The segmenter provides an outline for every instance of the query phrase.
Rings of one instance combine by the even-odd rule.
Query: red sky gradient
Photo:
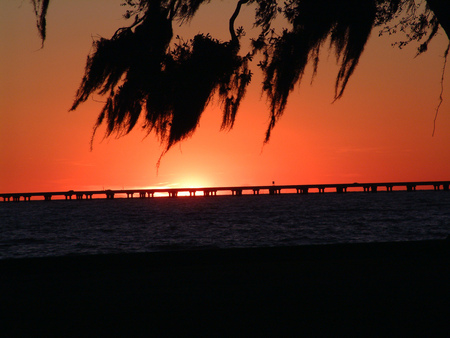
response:
[[[1,1],[0,8],[0,193],[159,187],[216,186],[285,184],[450,180],[450,83],[445,81],[444,101],[437,119],[436,134],[432,137],[434,115],[439,99],[443,55],[448,41],[443,32],[433,41],[427,53],[414,59],[417,45],[412,45],[402,50],[392,47],[389,38],[378,38],[375,30],[342,99],[332,104],[337,69],[333,53],[323,52],[318,75],[310,87],[311,69],[305,75],[304,82],[291,95],[285,114],[278,123],[268,144],[263,144],[269,116],[267,104],[261,94],[261,77],[256,68],[252,84],[238,114],[234,130],[220,133],[221,109],[213,103],[203,115],[198,129],[192,138],[173,147],[162,159],[158,174],[156,164],[163,150],[154,135],[148,136],[138,127],[126,137],[104,139],[100,129],[90,152],[92,129],[103,103],[90,100],[73,112],[68,112],[82,77],[87,56],[95,36],[110,37],[118,27],[124,25],[122,1],[55,1],[49,6],[47,39],[43,50],[36,28],[32,5],[25,1]],[[182,34],[187,39],[197,33],[211,31],[213,36],[228,40],[227,21],[234,9],[235,1],[214,1],[214,5],[208,5]],[[249,35],[256,33],[244,16],[253,14],[253,8],[245,7],[236,25],[243,25]]]

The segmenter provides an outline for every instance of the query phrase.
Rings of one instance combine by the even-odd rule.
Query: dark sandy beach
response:
[[[157,253],[86,256],[0,260],[1,320],[2,336],[123,336],[154,335],[235,336],[268,336],[335,335],[339,333],[364,336],[446,336],[450,331],[450,240],[435,240],[415,242],[304,246],[293,247],[188,251]]]

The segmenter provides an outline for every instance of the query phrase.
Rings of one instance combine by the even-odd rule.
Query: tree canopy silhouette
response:
[[[147,133],[156,132],[167,152],[174,144],[192,135],[198,125],[201,115],[213,96],[217,93],[223,108],[222,130],[232,128],[241,102],[252,79],[250,64],[259,53],[260,59],[257,65],[264,74],[262,89],[268,99],[270,119],[266,134],[265,141],[269,140],[272,129],[284,111],[291,91],[302,79],[306,66],[311,63],[316,75],[321,48],[331,48],[335,53],[339,68],[336,78],[334,99],[341,98],[356,67],[371,33],[376,26],[382,35],[404,32],[406,39],[398,42],[399,48],[412,41],[419,41],[418,53],[426,52],[429,43],[441,26],[447,34],[450,30],[450,6],[446,0],[317,0],[236,0],[236,7],[229,20],[230,39],[226,42],[215,39],[206,32],[198,34],[191,40],[185,41],[179,36],[174,37],[172,26],[174,22],[185,23],[192,19],[200,7],[208,5],[211,0],[126,0],[122,5],[126,7],[125,18],[133,20],[129,26],[119,28],[111,38],[100,38],[94,42],[93,52],[88,56],[84,75],[71,110],[75,109],[95,93],[108,97],[98,117],[94,132],[101,124],[106,123],[106,136],[116,133],[122,135],[129,133],[142,115]],[[241,52],[242,28],[234,28],[235,21],[244,4],[256,7],[253,25],[260,29],[259,38],[252,39],[250,50]],[[39,32],[45,41],[45,16],[50,0],[33,0]],[[277,16],[284,16],[286,27],[279,31],[274,28],[274,21]]]

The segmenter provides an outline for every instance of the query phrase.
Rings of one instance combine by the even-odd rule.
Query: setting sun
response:
[[[200,188],[207,187],[211,186],[211,185],[207,179],[208,178],[203,178],[196,176],[188,176],[180,179],[181,180],[177,183],[177,187],[188,188]]]

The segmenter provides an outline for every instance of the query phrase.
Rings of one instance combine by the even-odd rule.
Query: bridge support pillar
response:
[[[203,192],[204,196],[213,196],[217,195],[217,191],[215,190],[204,190]]]
[[[416,190],[416,186],[414,185],[407,185],[407,190],[408,192],[415,191]]]
[[[281,190],[276,188],[273,188],[269,189],[269,194],[272,195],[277,195],[281,193]]]
[[[336,192],[338,193],[342,193],[347,192],[347,187],[343,186],[337,186],[336,188]]]

